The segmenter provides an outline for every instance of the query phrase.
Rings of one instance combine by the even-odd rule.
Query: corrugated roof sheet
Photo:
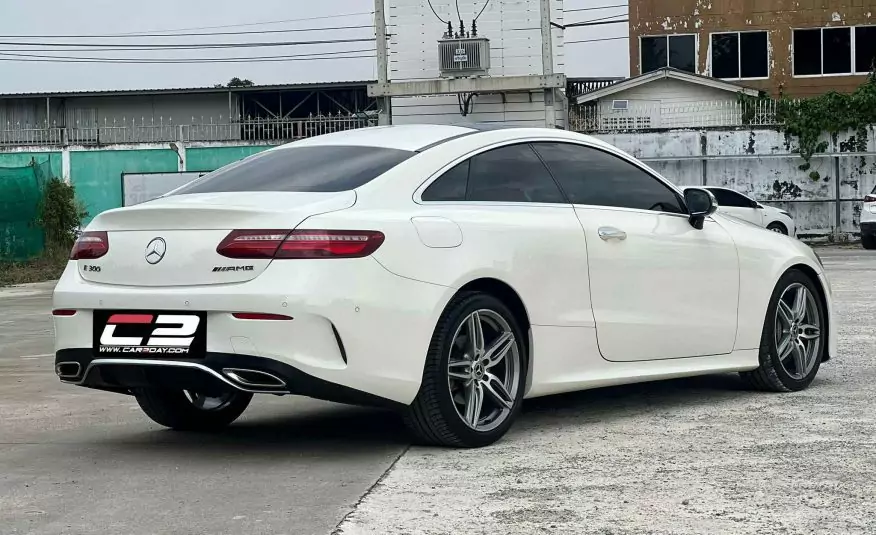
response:
[[[220,93],[231,92],[235,93],[246,92],[293,90],[328,88],[337,88],[363,86],[376,82],[371,80],[366,81],[322,82],[267,85],[258,85],[250,87],[218,88],[212,87],[177,88],[147,89],[107,90],[66,91],[48,92],[38,92],[4,93],[0,94],[0,99],[29,98],[96,96],[131,95],[176,94],[187,94]]]

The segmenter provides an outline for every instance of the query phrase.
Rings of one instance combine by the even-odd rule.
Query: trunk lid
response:
[[[161,198],[135,206],[107,211],[97,216],[89,226],[88,231],[107,231],[109,245],[108,253],[98,259],[78,261],[80,273],[85,280],[107,284],[150,287],[185,286],[237,283],[254,279],[266,269],[272,259],[233,259],[222,256],[215,249],[233,229],[249,229],[292,230],[310,216],[346,209],[355,204],[356,196],[353,190],[335,193],[247,192],[180,195]]]

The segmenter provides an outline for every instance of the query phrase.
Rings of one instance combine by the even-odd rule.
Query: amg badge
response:
[[[212,269],[213,272],[226,272],[247,271],[253,271],[255,266],[249,265],[244,266],[217,266]]]

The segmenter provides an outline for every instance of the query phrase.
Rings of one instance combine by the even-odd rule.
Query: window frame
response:
[[[709,63],[708,68],[709,76],[713,76],[713,50],[712,46],[713,42],[713,36],[733,34],[737,35],[737,39],[738,69],[739,77],[731,78],[716,78],[722,80],[729,81],[770,80],[772,73],[769,58],[769,53],[771,40],[770,30],[760,30],[718,31],[709,33],[708,59]],[[742,66],[741,35],[746,33],[766,33],[767,37],[767,76],[763,77],[742,77]]]
[[[809,27],[791,27],[791,45],[792,49],[791,62],[792,77],[801,79],[858,76],[865,74],[856,72],[856,34],[855,29],[859,26],[850,26],[845,25],[841,26]],[[850,56],[851,62],[850,67],[851,71],[846,73],[824,73],[824,30],[848,29],[850,33]],[[820,62],[820,74],[797,75],[796,70],[796,31],[819,30],[821,39]],[[870,25],[861,25],[864,26],[872,26]]]
[[[518,139],[501,141],[471,151],[453,160],[431,175],[415,189],[412,198],[415,203],[421,205],[441,205],[514,206],[541,207],[568,208],[572,206],[563,190],[539,156],[531,146],[532,140],[527,138],[523,140]],[[435,201],[423,200],[422,195],[432,184],[458,165],[479,155],[490,151],[516,145],[527,145],[542,165],[562,196],[564,202],[558,203],[515,201],[493,201],[475,200]]]
[[[668,39],[672,37],[694,36],[694,64],[695,68],[693,74],[699,74],[699,55],[700,41],[698,33],[677,33],[675,34],[640,35],[638,38],[639,40],[639,52],[638,56],[639,74],[642,75],[649,74],[657,71],[649,71],[648,73],[644,73],[642,69],[642,40],[646,38],[655,38],[662,37],[667,39],[666,46],[666,67],[661,68],[672,68],[669,64],[669,53],[670,49]],[[685,72],[689,71],[681,71]]]
[[[575,206],[597,209],[649,214],[658,214],[689,219],[688,208],[685,201],[683,190],[640,161],[618,151],[595,144],[572,139],[539,136],[498,142],[476,149],[454,159],[424,180],[414,191],[412,199],[415,203],[422,206],[440,205],[499,206],[530,206],[560,208],[567,208]],[[541,203],[519,202],[483,201],[422,201],[422,193],[435,181],[441,178],[445,173],[464,161],[484,152],[510,145],[525,144],[531,145],[537,143],[561,143],[574,145],[584,148],[601,151],[617,158],[637,168],[644,173],[662,184],[677,196],[682,213],[677,213],[617,206],[575,204],[570,201],[567,195],[551,172],[549,167],[542,161],[546,169],[565,198],[566,203]],[[537,156],[541,159],[537,151],[533,148]]]
[[[863,24],[861,25],[852,26],[852,67],[853,75],[859,76],[862,75],[869,75],[870,71],[857,71],[857,28],[871,28],[876,32],[876,24]]]

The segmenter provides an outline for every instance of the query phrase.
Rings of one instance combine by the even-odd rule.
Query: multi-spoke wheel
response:
[[[526,344],[515,317],[501,301],[487,294],[472,293],[458,296],[448,306],[435,331],[427,358],[421,388],[407,415],[407,423],[421,439],[432,444],[469,447],[483,446],[498,440],[508,429],[520,408],[527,368]]]
[[[135,396],[142,410],[156,423],[177,430],[200,431],[213,431],[225,428],[242,414],[252,399],[252,394],[230,390],[209,395],[196,392],[148,388],[135,390]]]
[[[826,318],[818,289],[809,277],[793,269],[783,276],[776,288],[771,299],[762,337],[759,369],[741,374],[753,385],[761,390],[780,391],[793,391],[805,389],[813,380],[821,363],[826,345],[822,339],[826,324]]]

